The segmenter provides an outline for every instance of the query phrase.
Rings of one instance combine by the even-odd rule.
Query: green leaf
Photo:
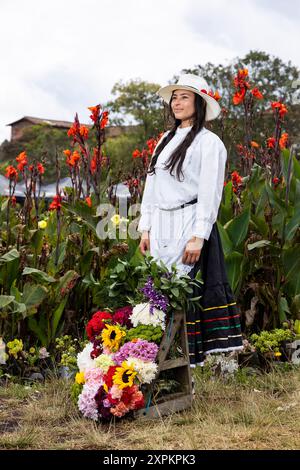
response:
[[[227,256],[233,249],[233,245],[225,228],[217,221],[217,225],[219,232],[224,255]]]
[[[34,268],[26,267],[25,267],[22,273],[23,276],[28,275],[29,275],[36,280],[36,281],[41,282],[51,283],[56,282],[55,278],[40,270]]]
[[[53,314],[52,321],[52,340],[53,338],[54,340],[57,329],[57,328],[62,316],[66,304],[68,299],[68,297],[66,296],[56,309]]]
[[[179,297],[179,290],[176,288],[172,288],[170,289],[172,294],[177,298]]]
[[[246,209],[243,213],[233,219],[228,225],[227,232],[230,239],[232,243],[234,248],[238,248],[246,238],[248,231],[249,224],[250,218],[250,209]]]
[[[243,256],[241,253],[237,252],[232,252],[229,257],[225,258],[226,268],[228,276],[228,280],[230,284],[232,289],[234,292],[237,290],[241,277],[243,261]]]
[[[28,325],[31,331],[33,331],[36,335],[40,341],[42,345],[43,346],[47,347],[48,346],[48,342],[47,337],[45,333],[42,329],[38,324],[36,319],[32,317],[29,317],[28,320]]]
[[[4,295],[0,295],[0,308],[4,308],[11,304],[15,299],[15,297],[13,296]]]
[[[7,263],[16,261],[20,256],[19,252],[15,249],[12,249],[7,253],[1,256],[0,259],[0,263]]]
[[[26,283],[24,286],[23,295],[23,303],[25,303],[27,309],[32,309],[32,308],[36,309],[43,301],[46,297],[48,293],[48,290],[43,286]]]

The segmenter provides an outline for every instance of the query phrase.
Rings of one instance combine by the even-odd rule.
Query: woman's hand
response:
[[[185,264],[194,264],[199,260],[201,252],[202,247],[204,243],[204,239],[196,237],[192,237],[187,243],[182,259],[182,263]]]
[[[143,231],[142,233],[141,240],[139,245],[140,251],[144,256],[147,250],[150,251],[150,239],[149,232],[147,231]]]

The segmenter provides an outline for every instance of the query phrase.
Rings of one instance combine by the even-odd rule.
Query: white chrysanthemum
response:
[[[164,331],[165,327],[165,314],[163,311],[153,307],[153,313],[150,313],[150,303],[143,303],[136,305],[133,309],[132,313],[129,317],[134,327],[135,327],[139,324],[158,326],[160,326]]]
[[[102,370],[105,375],[107,373],[110,366],[114,366],[115,364],[115,362],[113,360],[111,355],[105,354],[100,354],[94,361],[94,365]]]
[[[153,362],[146,362],[134,357],[131,357],[127,358],[126,363],[131,365],[138,374],[138,377],[141,383],[151,383],[154,379],[157,372],[157,368],[158,368],[157,364]]]
[[[84,372],[87,368],[88,369],[95,367],[94,360],[90,357],[90,353],[91,353],[93,349],[93,345],[90,341],[85,347],[77,356],[77,364],[80,372]]]

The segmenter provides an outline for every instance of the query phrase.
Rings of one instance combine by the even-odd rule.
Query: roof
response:
[[[56,127],[70,128],[72,126],[73,122],[67,121],[61,121],[57,120],[40,118],[28,116],[23,116],[23,117],[11,123],[7,124],[7,126],[11,126],[25,120],[33,124],[47,124]],[[84,124],[88,127],[92,127],[92,125]]]

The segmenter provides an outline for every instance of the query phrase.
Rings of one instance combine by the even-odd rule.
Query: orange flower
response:
[[[260,145],[255,141],[251,141],[251,147],[255,148],[259,148]]]
[[[28,164],[26,151],[22,151],[16,158],[17,163],[18,162],[17,168],[22,172],[24,171],[24,167]]]
[[[60,195],[55,195],[52,202],[49,207],[49,210],[60,210],[61,206],[62,207],[61,203],[62,199]]]
[[[17,180],[18,174],[17,169],[15,168],[11,165],[9,165],[6,169],[5,177],[11,180]]]
[[[258,99],[263,99],[263,95],[262,94],[258,89],[259,88],[254,88],[250,91],[254,97]]]
[[[109,113],[108,111],[104,111],[102,114],[102,116],[100,126],[101,129],[105,128],[108,122],[108,117]]]
[[[88,206],[91,207],[92,207],[92,201],[90,196],[89,196],[85,198],[85,200]]]
[[[67,149],[62,152],[67,156],[68,159],[71,155],[71,150]]]
[[[81,136],[85,139],[89,138],[88,137],[88,133],[89,131],[87,127],[83,125],[81,125],[79,129],[79,132]]]
[[[11,202],[11,206],[14,207],[16,206],[16,197],[15,196],[11,196],[10,200]]]
[[[99,118],[100,108],[101,108],[100,104],[98,105],[87,108],[93,113],[90,116],[90,117],[93,122],[97,122],[98,118]]]
[[[235,92],[235,93],[233,97],[233,104],[236,105],[237,105],[243,102],[246,93],[246,89],[244,88],[239,91]]]
[[[278,109],[279,114],[280,118],[283,118],[284,116],[288,111],[286,107],[283,103],[279,102],[272,102],[271,105],[272,108],[275,112]]]
[[[276,141],[274,137],[271,137],[267,139],[267,147],[270,148],[275,148],[275,145]]]
[[[231,177],[231,178],[234,185],[238,185],[242,184],[242,177],[237,173],[239,172],[236,171],[232,172]]]
[[[214,96],[213,96],[216,101],[219,101],[221,98],[221,96],[218,91],[215,91]]]
[[[141,152],[137,149],[135,149],[132,154],[133,159],[134,158],[137,158],[141,156]]]
[[[287,144],[289,137],[288,133],[283,133],[280,138],[279,143],[280,148],[283,149],[287,147]]]

